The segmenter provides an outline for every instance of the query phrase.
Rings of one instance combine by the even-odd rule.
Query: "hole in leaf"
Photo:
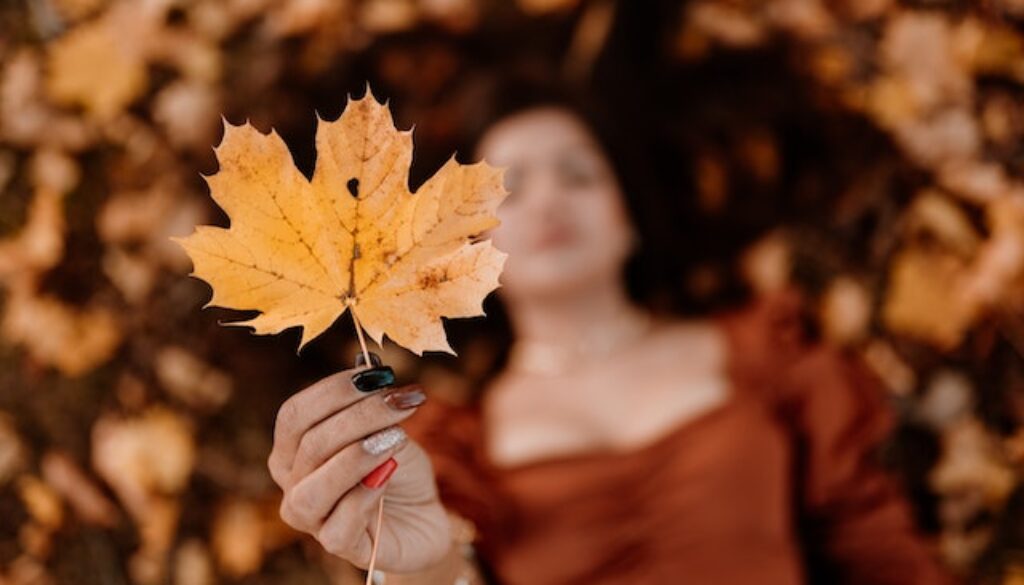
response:
[[[351,178],[346,185],[349,192],[352,197],[358,198],[359,194],[359,182],[358,178]]]

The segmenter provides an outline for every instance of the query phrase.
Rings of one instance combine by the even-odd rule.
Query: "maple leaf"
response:
[[[299,349],[323,332],[350,307],[358,324],[380,345],[384,335],[420,356],[426,350],[454,353],[447,340],[441,318],[483,316],[482,299],[499,286],[498,279],[507,255],[479,236],[500,223],[494,211],[507,194],[502,184],[502,169],[481,162],[463,166],[452,157],[415,194],[408,188],[408,171],[412,158],[412,130],[398,131],[386,104],[379,104],[368,87],[363,99],[349,99],[343,114],[334,122],[319,119],[316,135],[317,163],[310,181],[294,165],[286,145],[276,132],[264,135],[247,123],[236,127],[225,121],[225,136],[215,152],[222,168],[207,179],[213,198],[231,219],[230,228],[199,226],[188,238],[176,239],[193,259],[193,274],[211,284],[214,293],[207,305],[262,312],[253,319],[229,323],[251,327],[259,334],[276,333],[296,325],[303,328]]]

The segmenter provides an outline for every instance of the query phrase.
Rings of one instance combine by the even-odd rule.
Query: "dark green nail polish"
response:
[[[353,385],[360,391],[365,392],[372,392],[385,387],[393,385],[395,381],[395,376],[391,366],[378,366],[373,368],[361,371],[352,376]]]

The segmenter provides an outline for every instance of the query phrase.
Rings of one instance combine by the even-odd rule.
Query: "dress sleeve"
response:
[[[807,345],[785,369],[778,397],[781,411],[796,438],[796,473],[802,535],[813,582],[867,585],[916,585],[949,584],[956,582],[944,570],[918,529],[900,484],[884,470],[875,457],[876,448],[892,429],[892,414],[885,401],[881,382],[857,356],[821,342]]]

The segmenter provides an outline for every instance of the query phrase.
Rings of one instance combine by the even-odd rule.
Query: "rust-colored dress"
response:
[[[624,453],[592,453],[539,460],[507,468],[490,463],[483,448],[479,403],[457,406],[429,400],[404,426],[430,453],[444,504],[475,523],[478,531],[477,550],[498,583],[513,585],[584,584],[627,584],[794,585],[803,583],[916,585],[951,583],[915,531],[910,512],[894,481],[873,464],[872,449],[888,430],[891,422],[877,381],[859,361],[821,343],[806,343],[796,332],[796,293],[788,293],[714,315],[724,324],[731,344],[729,368],[733,390],[730,399],[646,445]]]

